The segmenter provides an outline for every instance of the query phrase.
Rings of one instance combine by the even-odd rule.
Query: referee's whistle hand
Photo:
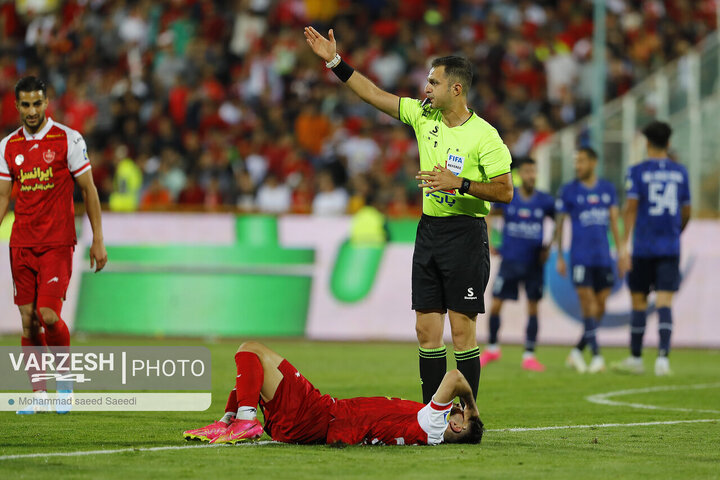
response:
[[[443,190],[450,190],[460,188],[462,185],[462,179],[454,174],[446,168],[440,165],[436,165],[432,171],[419,171],[416,179],[422,181],[418,185],[419,188],[428,189],[426,193],[432,193]]]

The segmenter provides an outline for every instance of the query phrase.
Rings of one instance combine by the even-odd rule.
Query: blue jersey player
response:
[[[669,159],[667,151],[672,130],[668,124],[655,120],[643,129],[647,142],[648,159],[630,168],[626,180],[627,195],[624,242],[628,243],[632,229],[634,231],[632,261],[628,254],[623,260],[630,271],[628,278],[632,301],[631,332],[631,356],[613,367],[619,370],[639,374],[644,373],[644,366],[641,358],[643,338],[646,324],[647,297],[651,289],[657,292],[656,301],[659,320],[659,345],[655,368],[656,375],[661,376],[670,374],[668,357],[672,327],[671,305],[674,292],[678,291],[680,276],[679,267],[680,245],[680,235],[690,219],[690,196],[687,171],[685,167]]]
[[[544,281],[543,267],[549,248],[543,245],[545,217],[555,218],[554,197],[547,193],[535,190],[537,170],[534,160],[527,158],[518,167],[518,173],[522,183],[520,188],[516,188],[512,201],[509,205],[495,204],[493,210],[503,215],[502,245],[501,249],[502,263],[494,283],[489,328],[489,344],[479,359],[482,366],[499,359],[501,354],[498,342],[498,333],[500,326],[500,313],[504,300],[518,300],[519,285],[524,283],[528,304],[528,319],[526,334],[525,350],[521,365],[523,369],[534,371],[544,371],[545,367],[535,357],[534,353],[538,329],[538,301],[542,298]]]
[[[613,263],[607,233],[609,227],[621,257],[623,245],[620,240],[618,226],[619,215],[615,187],[608,181],[597,177],[595,171],[598,156],[593,149],[586,147],[578,150],[575,161],[576,179],[562,186],[559,193],[556,207],[558,212],[555,239],[558,247],[557,270],[563,276],[567,275],[567,270],[562,246],[563,242],[563,223],[566,216],[570,216],[572,236],[570,252],[571,268],[571,277],[579,298],[584,325],[584,332],[579,342],[569,355],[567,364],[582,373],[586,371],[593,373],[605,371],[605,362],[600,354],[596,334],[596,328],[604,315],[606,302],[614,282]],[[592,349],[593,358],[588,368],[581,353],[587,345]]]

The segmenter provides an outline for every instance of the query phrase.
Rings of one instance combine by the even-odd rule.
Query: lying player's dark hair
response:
[[[431,65],[434,68],[442,65],[445,69],[445,74],[450,78],[459,82],[462,86],[463,90],[463,94],[467,95],[468,92],[472,83],[472,65],[468,60],[462,57],[454,56],[447,56],[434,59]]]
[[[578,152],[582,152],[586,154],[589,158],[593,160],[597,160],[597,154],[596,152],[593,148],[586,146],[578,148]]]
[[[656,148],[665,149],[669,146],[669,140],[672,133],[672,130],[668,123],[658,121],[654,121],[643,128],[642,132],[650,144]]]
[[[27,92],[42,91],[45,98],[47,95],[47,91],[46,84],[40,79],[34,76],[27,76],[22,78],[16,83],[15,90],[15,94],[16,100],[19,100],[19,92]]]
[[[473,418],[470,418],[467,430],[464,435],[461,436],[456,443],[469,444],[480,444],[481,442],[484,431],[484,425],[478,416]]]

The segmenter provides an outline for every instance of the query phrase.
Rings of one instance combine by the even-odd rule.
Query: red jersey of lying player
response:
[[[435,445],[443,442],[456,443],[480,443],[483,430],[471,388],[459,370],[448,372],[428,405],[412,401],[386,397],[363,397],[340,399],[321,394],[297,369],[275,352],[256,342],[246,342],[240,348],[235,358],[237,368],[236,387],[229,395],[225,417],[203,428],[184,432],[185,438],[210,441],[214,443],[234,443],[259,437],[263,430],[278,442],[305,444],[324,443],[406,445]],[[261,426],[255,416],[255,407],[258,403],[264,412],[265,424]],[[453,405],[452,401],[458,395],[466,404],[465,410]]]

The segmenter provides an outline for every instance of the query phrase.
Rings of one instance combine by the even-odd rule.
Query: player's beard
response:
[[[38,115],[37,123],[33,126],[29,124],[28,120],[28,116],[24,117],[23,122],[24,125],[27,130],[33,133],[37,132],[40,126],[44,123],[45,119],[45,115],[44,113],[40,115]]]

